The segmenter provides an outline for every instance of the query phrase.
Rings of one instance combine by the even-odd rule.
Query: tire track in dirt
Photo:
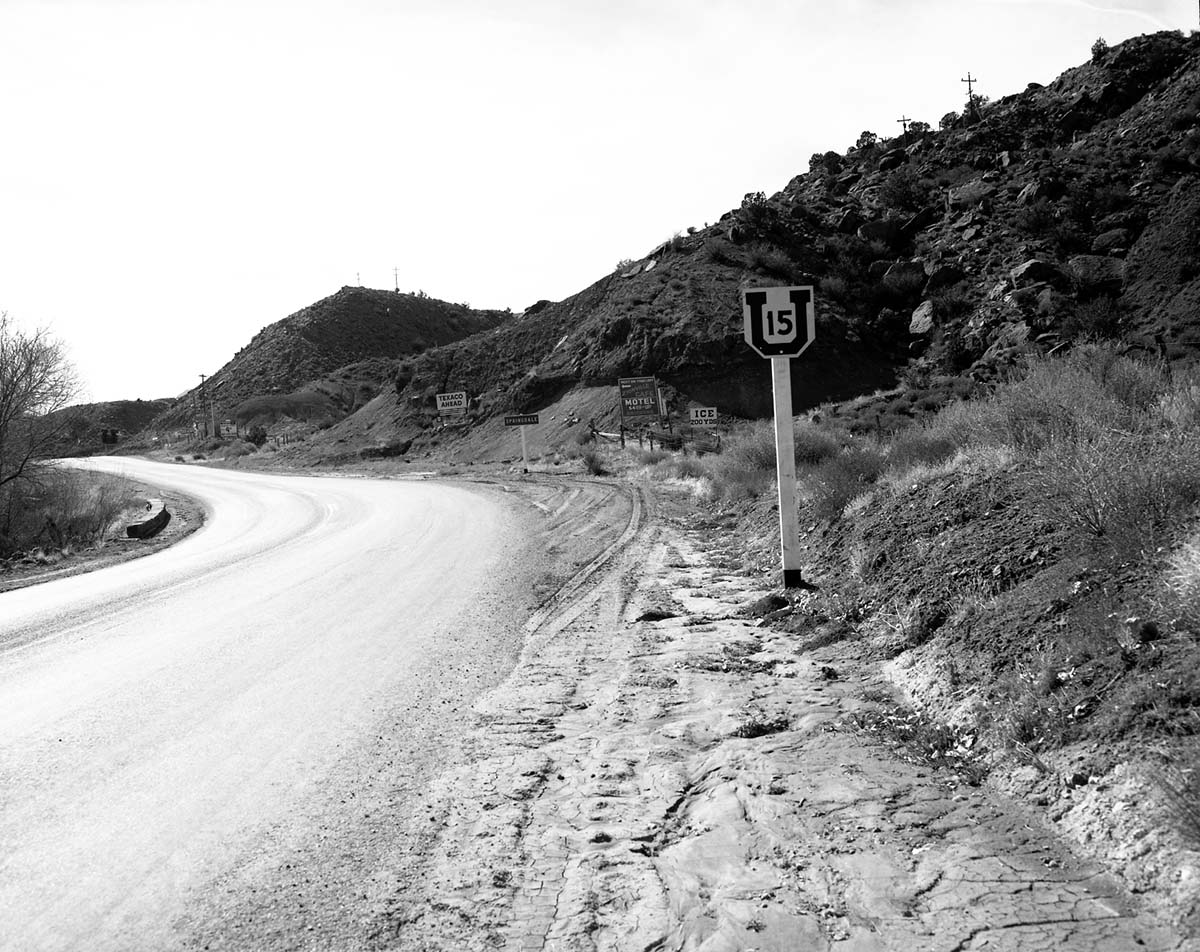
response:
[[[1142,911],[1100,868],[1077,859],[1036,818],[948,774],[903,759],[850,728],[850,715],[868,705],[862,695],[883,682],[846,640],[809,653],[797,652],[797,638],[738,615],[737,608],[762,593],[733,573],[710,533],[657,524],[650,532],[634,507],[628,527],[535,622],[515,674],[480,704],[470,764],[440,778],[435,795],[442,829],[422,888],[399,902],[383,943],[396,949],[828,950],[1176,950],[1186,944]],[[648,605],[661,610],[638,621]]]

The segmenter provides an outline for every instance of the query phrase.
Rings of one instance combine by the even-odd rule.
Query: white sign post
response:
[[[505,426],[519,426],[520,433],[523,467],[523,473],[528,473],[529,467],[529,461],[526,430],[529,425],[536,425],[539,421],[539,414],[517,414],[505,416],[503,420]]]
[[[744,339],[758,354],[771,360],[778,494],[783,580],[785,589],[804,585],[799,562],[799,533],[796,492],[793,422],[790,377],[790,360],[804,351],[815,339],[815,312],[812,286],[751,289],[743,291]]]

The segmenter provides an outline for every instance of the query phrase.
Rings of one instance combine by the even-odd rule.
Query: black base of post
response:
[[[809,586],[804,581],[802,577],[802,571],[799,569],[783,569],[783,580],[784,588],[808,588]]]

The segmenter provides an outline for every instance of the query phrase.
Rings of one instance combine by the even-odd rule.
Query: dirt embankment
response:
[[[527,644],[513,676],[478,705],[471,759],[441,778],[430,794],[435,846],[422,881],[410,885],[378,928],[377,947],[407,949],[844,949],[867,950],[1186,949],[1189,943],[1145,897],[1134,897],[1120,878],[1070,845],[1036,809],[977,782],[967,760],[932,767],[917,749],[887,743],[876,729],[897,714],[891,687],[850,627],[794,608],[763,617],[764,575],[746,563],[729,521],[699,516],[692,502],[634,487],[634,519],[609,558],[529,624]]]

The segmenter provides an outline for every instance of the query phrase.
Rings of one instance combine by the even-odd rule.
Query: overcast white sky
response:
[[[262,327],[350,284],[391,289],[396,266],[400,288],[479,307],[522,309],[540,298],[563,299],[681,229],[713,221],[750,191],[775,192],[806,167],[812,152],[848,148],[864,128],[893,136],[901,114],[933,123],[963,102],[968,69],[995,99],[1084,61],[1098,35],[1114,43],[1145,31],[1198,27],[1197,3],[1186,0],[408,0],[0,0],[0,308],[23,326],[46,325],[66,341],[91,400],[176,395],[221,366]]]

